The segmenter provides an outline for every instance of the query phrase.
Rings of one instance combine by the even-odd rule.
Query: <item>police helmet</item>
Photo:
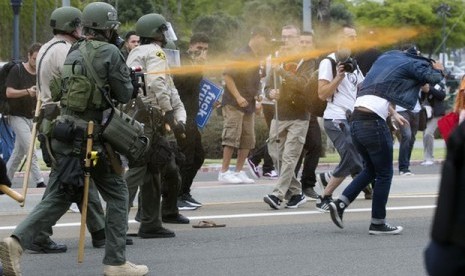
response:
[[[50,22],[50,26],[55,30],[63,31],[67,33],[73,32],[81,24],[82,12],[78,9],[74,7],[68,7],[61,7],[54,10],[51,15]]]
[[[111,5],[107,3],[101,2],[96,2],[88,4],[84,9],[82,19],[83,26],[88,28],[100,30],[108,30],[115,29],[121,24],[118,20],[117,12],[115,8]]]
[[[141,17],[140,17],[136,23],[136,32],[140,37],[151,38],[155,37],[157,34],[157,32],[160,28],[160,32],[163,32],[167,30],[167,22],[165,18],[161,15],[156,13],[150,13],[152,14],[147,14]]]

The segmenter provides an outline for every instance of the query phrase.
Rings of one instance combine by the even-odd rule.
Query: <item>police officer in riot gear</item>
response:
[[[163,213],[163,221],[175,223],[189,223],[188,219],[179,214],[177,207],[177,195],[180,183],[176,180],[163,186],[172,192],[164,192],[164,203],[163,212],[160,212],[161,186],[161,174],[166,170],[166,166],[176,166],[172,158],[172,152],[165,138],[165,121],[176,134],[183,133],[186,119],[186,112],[171,78],[168,73],[169,67],[166,55],[162,48],[166,45],[168,40],[174,38],[173,33],[164,17],[159,14],[152,13],[143,16],[136,22],[136,32],[140,37],[141,45],[130,52],[126,64],[131,67],[140,66],[146,72],[152,72],[145,76],[147,95],[139,97],[143,104],[144,112],[137,112],[136,119],[144,124],[145,135],[150,138],[152,155],[146,160],[142,160],[136,164],[129,163],[130,168],[125,176],[129,191],[130,199],[134,198],[139,184],[141,193],[141,224],[137,235],[143,238],[160,238],[175,237],[174,232],[163,227],[159,214]],[[164,118],[160,125],[160,114],[164,114]]]
[[[59,113],[58,103],[52,101],[50,86],[51,80],[61,76],[61,72],[65,59],[72,44],[82,37],[82,25],[81,25],[82,13],[79,9],[72,7],[59,7],[51,13],[50,24],[53,30],[54,36],[51,40],[44,44],[37,56],[37,86],[40,92],[40,96],[42,101],[41,132],[39,136],[44,159],[51,156],[49,140],[47,136],[50,129],[50,123],[56,118]],[[105,243],[104,226],[105,220],[104,213],[97,190],[93,184],[90,185],[87,222],[88,228],[92,236],[92,242],[95,247],[103,247]],[[55,253],[66,252],[66,245],[56,244],[47,237],[53,233],[51,228],[39,233],[30,249],[35,251],[47,253]],[[61,188],[51,182],[48,186],[44,194],[44,198],[53,190]],[[53,165],[51,159],[45,162]]]
[[[0,242],[0,253],[7,275],[20,275],[20,258],[24,247],[28,248],[39,231],[53,225],[68,209],[71,203],[82,195],[79,183],[83,182],[82,166],[85,153],[85,135],[88,122],[92,120],[95,124],[94,134],[98,134],[101,130],[103,111],[112,105],[104,97],[108,97],[110,101],[125,103],[129,101],[133,92],[129,68],[124,64],[124,60],[118,48],[113,44],[118,36],[116,31],[119,24],[116,10],[109,3],[95,2],[86,6],[83,11],[82,22],[87,40],[74,44],[65,61],[61,78],[61,92],[55,92],[55,100],[60,100],[62,107],[61,114],[55,121],[51,137],[51,145],[57,164],[50,176],[50,183],[55,182],[61,187],[55,191],[51,191],[47,197],[37,205],[30,215],[18,226],[11,236]],[[149,269],[143,265],[135,265],[127,261],[125,255],[127,224],[127,206],[128,196],[127,187],[118,169],[113,166],[115,160],[108,160],[110,155],[117,156],[113,151],[111,155],[107,147],[102,145],[105,141],[100,140],[98,135],[94,135],[93,150],[98,152],[98,161],[90,170],[90,174],[103,198],[107,201],[105,228],[106,239],[104,261],[104,275],[146,275]]]

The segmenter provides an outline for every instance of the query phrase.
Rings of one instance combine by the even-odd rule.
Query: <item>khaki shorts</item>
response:
[[[222,109],[223,116],[224,122],[223,121],[222,144],[224,146],[229,146],[240,149],[251,149],[255,148],[255,137],[254,126],[255,114],[253,113],[248,114],[241,111],[230,105],[225,105]]]

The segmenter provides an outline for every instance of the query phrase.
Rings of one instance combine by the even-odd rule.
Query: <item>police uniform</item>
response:
[[[48,42],[44,44],[39,51],[37,57],[37,71],[38,86],[42,103],[42,111],[45,117],[42,121],[41,128],[41,132],[45,132],[49,123],[55,118],[53,110],[59,103],[53,102],[50,89],[50,80],[61,77],[61,71],[67,55],[72,44],[68,37],[63,35],[57,34]],[[105,222],[104,213],[95,185],[91,182],[89,189],[87,220],[86,220],[88,229],[91,234],[103,231]],[[48,237],[53,234],[52,227],[41,233],[35,239],[35,243],[41,244],[47,241]],[[60,188],[55,182],[50,182],[45,191],[43,198],[45,198],[52,190],[56,190]]]
[[[127,61],[127,65],[131,67],[140,66],[148,73],[145,77],[147,96],[140,96],[146,108],[152,111],[146,116],[142,118],[137,118],[144,126],[145,135],[150,139],[152,149],[163,136],[164,126],[156,123],[156,109],[164,113],[173,110],[175,118],[179,121],[185,121],[186,115],[184,107],[174,86],[172,79],[168,73],[169,68],[165,53],[159,45],[152,43],[138,46],[130,52]],[[139,236],[146,238],[161,237],[156,234],[163,230],[160,217],[161,179],[161,170],[167,168],[149,168],[148,159],[138,164],[129,164],[130,169],[126,173],[125,178],[127,182],[130,196],[130,199],[133,199],[137,191],[138,186],[143,183],[140,189],[141,197],[141,223],[139,231]],[[176,190],[172,192],[163,193],[170,196],[164,199],[170,208],[164,204],[164,212],[168,212],[170,216],[178,213],[176,202],[180,181],[175,181],[175,183],[169,183],[168,188]],[[174,233],[165,233],[165,236],[174,236]]]
[[[121,175],[113,171],[106,161],[105,155],[97,135],[95,135],[93,149],[102,152],[96,164],[90,171],[91,175],[100,193],[107,203],[105,229],[106,238],[104,264],[114,266],[126,264],[125,254],[127,223],[127,204],[128,198],[127,187]],[[124,59],[117,47],[111,44],[94,40],[89,40],[74,44],[65,61],[63,68],[62,79],[65,80],[80,72],[89,72],[89,70],[81,70],[86,67],[81,53],[77,48],[83,44],[88,52],[95,55],[90,61],[100,81],[109,87],[109,96],[118,102],[125,103],[129,101],[133,90],[130,78],[129,69],[124,63]],[[28,217],[16,229],[13,234],[20,242],[22,246],[27,248],[41,229],[46,229],[54,224],[70,207],[71,202],[64,189],[53,189],[35,208]],[[109,104],[103,101],[91,101],[81,102],[86,107],[82,113],[71,109],[68,101],[61,99],[62,109],[55,126],[61,121],[74,123],[76,127],[86,128],[88,121],[93,120],[95,124],[94,133],[98,134],[102,120],[103,111],[108,108]],[[72,144],[78,137],[67,137],[74,140],[70,142],[63,142],[52,136],[51,144],[58,166],[52,169],[49,185],[58,185],[63,188],[62,177],[66,168],[62,169],[60,165],[75,151],[77,146]],[[99,98],[97,89],[91,92],[92,99]],[[85,149],[85,140],[81,148]]]

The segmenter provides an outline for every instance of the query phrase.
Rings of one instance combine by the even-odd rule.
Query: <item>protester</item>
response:
[[[359,90],[355,104],[355,110],[352,115],[351,123],[352,139],[357,149],[365,161],[363,169],[344,191],[337,200],[329,204],[331,217],[336,226],[343,228],[343,214],[348,205],[355,200],[364,187],[376,179],[373,189],[373,195],[371,221],[369,228],[369,234],[377,235],[390,234],[400,234],[404,228],[400,226],[392,226],[386,222],[386,206],[393,175],[393,147],[392,138],[386,120],[389,114],[401,125],[408,124],[407,120],[396,112],[391,104],[400,105],[409,110],[413,109],[418,99],[418,92],[425,83],[436,84],[443,78],[442,65],[419,55],[414,47],[404,52],[395,50],[387,52],[378,58],[367,75]]]
[[[331,54],[320,62],[318,81],[318,92],[320,99],[327,100],[328,103],[323,115],[325,132],[334,145],[341,159],[339,163],[333,171],[328,183],[322,194],[317,200],[316,207],[318,211],[327,212],[329,208],[329,204],[332,200],[332,193],[343,181],[348,176],[358,174],[362,169],[362,160],[353,143],[351,137],[350,127],[347,116],[353,111],[355,101],[357,94],[357,87],[363,81],[364,77],[356,63],[351,56],[351,51],[349,47],[353,45],[357,36],[356,30],[351,26],[343,26],[337,35],[338,41],[337,51]]]
[[[282,79],[278,87],[274,87],[274,81],[271,77],[265,88],[266,96],[273,100],[277,100],[277,113],[271,123],[268,145],[268,150],[274,162],[276,167],[279,167],[279,178],[272,192],[264,197],[264,202],[274,209],[279,209],[281,202],[288,198],[286,208],[297,208],[306,202],[306,198],[302,193],[302,185],[297,179],[295,172],[296,166],[304,146],[305,138],[309,125],[309,121],[310,115],[305,104],[305,95],[304,91],[305,87],[317,65],[316,60],[303,58],[291,59],[292,57],[296,57],[301,50],[299,42],[300,36],[300,30],[295,25],[288,25],[283,27],[282,32],[282,36],[285,42],[283,49],[279,56],[290,58],[286,62],[279,67],[274,69],[277,76]]]
[[[175,86],[184,105],[187,115],[185,137],[177,139],[180,150],[186,158],[180,168],[182,180],[181,188],[179,192],[178,203],[178,208],[182,210],[187,208],[196,209],[191,207],[202,207],[201,203],[192,197],[191,193],[191,189],[194,179],[202,165],[205,158],[205,154],[202,143],[202,137],[196,122],[196,117],[199,110],[199,102],[200,86],[203,76],[202,71],[190,74],[178,74],[173,77]],[[181,56],[182,65],[187,66],[197,66],[205,64],[207,58],[209,43],[209,39],[207,35],[203,33],[196,33],[191,36],[189,46],[185,54]]]
[[[9,114],[8,118],[10,126],[15,134],[15,142],[13,151],[7,163],[7,171],[9,179],[14,179],[14,175],[28,151],[32,138],[31,134],[37,98],[36,75],[36,63],[37,55],[42,45],[43,44],[35,43],[28,48],[28,58],[27,62],[21,63],[13,67],[9,73],[6,83],[6,95],[8,100],[9,110]],[[32,179],[37,188],[45,188],[44,177],[43,179],[37,158],[34,150],[32,155],[31,166]]]
[[[56,223],[68,210],[72,201],[82,197],[82,187],[84,172],[81,162],[85,157],[85,133],[89,121],[93,121],[97,131],[102,121],[104,111],[110,107],[110,103],[104,100],[99,89],[92,89],[89,96],[95,101],[83,101],[71,96],[81,93],[83,87],[76,84],[68,87],[67,91],[58,97],[63,108],[54,128],[51,143],[55,158],[58,165],[50,175],[50,184],[59,186],[63,189],[50,192],[34,209],[24,221],[20,223],[11,235],[0,242],[0,255],[5,275],[21,275],[20,260],[24,248],[29,248],[37,234],[43,229],[47,229]],[[118,36],[116,30],[119,25],[116,9],[109,4],[101,2],[89,3],[84,9],[82,16],[83,32],[88,38],[75,44],[71,49],[64,63],[61,81],[67,82],[78,74],[80,80],[86,79],[88,84],[91,78],[97,83],[111,89],[110,101],[125,103],[129,101],[133,92],[129,71],[118,48],[112,44]],[[106,240],[103,262],[105,275],[146,275],[149,269],[143,265],[135,265],[126,260],[126,233],[128,226],[127,210],[128,202],[127,186],[121,175],[107,158],[109,151],[102,151],[101,136],[93,136],[93,149],[101,152],[99,160],[90,170],[90,174],[103,198],[107,201],[105,228]],[[113,151],[113,161],[120,162],[117,154]],[[88,59],[90,54],[95,59]],[[70,128],[75,130],[69,132]]]
[[[254,183],[253,179],[249,178],[243,170],[243,167],[250,150],[255,147],[255,132],[254,127],[256,99],[260,91],[260,79],[259,60],[263,58],[268,52],[269,42],[271,38],[271,32],[267,27],[257,26],[252,29],[250,38],[247,46],[236,51],[234,55],[236,61],[243,61],[256,62],[256,65],[245,68],[226,68],[223,75],[225,83],[225,89],[222,101],[222,109],[224,121],[222,139],[223,151],[222,166],[218,176],[219,182],[232,183]],[[237,159],[234,173],[228,169],[235,149],[237,149]]]
[[[464,233],[465,225],[465,206],[464,202],[465,194],[465,164],[464,160],[465,124],[461,123],[450,137],[447,144],[447,155],[443,166],[437,206],[432,224],[431,239],[424,253],[424,258],[426,269],[429,275],[434,276],[464,275],[465,271],[465,237]]]
[[[431,108],[432,116],[428,121],[425,129],[423,133],[423,149],[424,161],[420,164],[425,166],[434,165],[434,157],[433,153],[434,145],[434,138],[435,132],[438,126],[437,123],[441,116],[445,115],[446,109],[446,105],[444,101],[446,95],[445,86],[445,82],[443,81],[435,85],[426,84],[424,89],[425,93],[423,93],[422,102],[426,103]]]
[[[135,31],[128,31],[125,36],[123,48],[121,50],[122,53],[126,60],[131,50],[140,45],[140,38],[136,33]]]
[[[295,171],[297,177],[302,163],[303,161],[303,167],[300,181],[302,186],[303,195],[316,199],[318,198],[318,194],[314,189],[317,181],[315,172],[322,152],[322,144],[321,131],[317,116],[310,114],[309,124],[302,153],[300,156]],[[300,36],[300,47],[303,52],[308,54],[311,51],[315,49],[313,36],[313,32],[302,32]],[[317,91],[313,91],[311,92],[317,93]]]

